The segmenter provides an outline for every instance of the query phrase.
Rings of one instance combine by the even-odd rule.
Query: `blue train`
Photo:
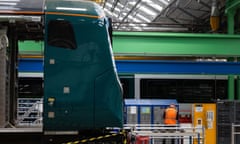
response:
[[[62,1],[58,0],[47,0],[45,11],[45,41],[44,68],[44,133],[49,134],[59,133],[63,134],[71,132],[82,133],[89,132],[95,133],[99,131],[100,136],[101,132],[108,127],[117,127],[121,128],[123,125],[123,104],[122,89],[117,75],[112,53],[110,32],[111,25],[100,6],[93,2],[85,1],[66,0]]]

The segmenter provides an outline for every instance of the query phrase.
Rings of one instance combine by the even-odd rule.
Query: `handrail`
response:
[[[200,142],[204,143],[204,128],[202,127],[196,127],[190,126],[190,127],[179,125],[173,125],[155,124],[125,124],[124,127],[126,129],[130,129],[133,135],[140,136],[146,136],[153,140],[153,144],[155,139],[189,139],[189,144],[191,144],[194,142],[191,140],[196,139],[198,144],[202,143]]]
[[[240,127],[240,124],[236,124],[232,123],[232,130],[231,135],[232,133],[231,140],[231,144],[235,144],[235,135],[240,135],[240,131],[237,132],[235,128],[238,127]]]

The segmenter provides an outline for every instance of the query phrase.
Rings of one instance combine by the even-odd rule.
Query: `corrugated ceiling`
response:
[[[210,16],[213,2],[217,2],[217,6],[221,14],[223,13],[223,9],[225,4],[225,0],[105,0],[100,3],[104,10],[107,15],[112,18],[113,24],[113,29],[116,31],[160,31],[197,32],[205,32],[210,30],[210,26],[209,21]]]

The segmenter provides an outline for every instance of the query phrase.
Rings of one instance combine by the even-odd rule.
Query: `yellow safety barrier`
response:
[[[64,143],[61,144],[76,144],[83,143],[92,142],[97,140],[106,139],[104,138],[114,137],[118,135],[123,135],[124,136],[124,140],[123,144],[127,144],[127,141],[126,132],[122,132],[118,133],[110,134],[107,135],[95,137],[92,137],[88,139],[84,139],[76,141]]]

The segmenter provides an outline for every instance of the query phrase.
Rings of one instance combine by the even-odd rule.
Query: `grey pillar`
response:
[[[6,30],[1,29],[0,32],[0,128],[1,128],[5,127],[6,123],[6,83],[7,79],[6,70],[6,61],[7,59],[6,54],[6,50],[8,43],[7,37],[6,34]]]

